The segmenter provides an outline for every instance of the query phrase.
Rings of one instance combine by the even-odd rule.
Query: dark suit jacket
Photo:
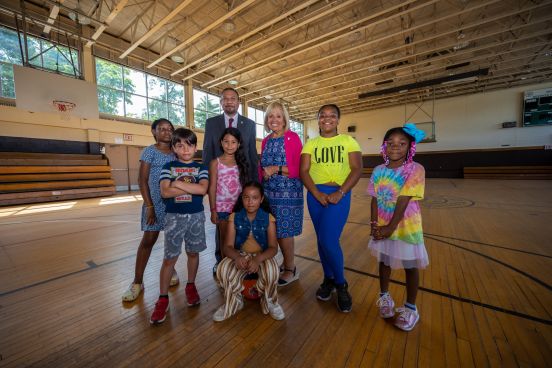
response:
[[[219,157],[222,153],[220,146],[220,142],[221,136],[225,128],[224,114],[221,114],[206,120],[202,157],[203,162],[207,167],[213,158]],[[258,180],[257,176],[258,156],[256,146],[256,129],[254,121],[238,114],[238,120],[237,127],[241,134],[244,153],[248,161],[249,165],[250,180]]]

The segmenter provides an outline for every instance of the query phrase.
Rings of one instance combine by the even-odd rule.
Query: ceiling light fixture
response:
[[[183,63],[184,62],[184,58],[178,55],[172,55],[171,58],[171,60],[179,64]]]
[[[84,13],[80,5],[80,1],[77,1],[77,5],[74,11],[70,11],[67,16],[73,21],[77,21],[79,24],[84,25],[89,25],[91,22],[90,18],[83,14]]]
[[[350,33],[348,36],[349,40],[351,41],[355,41],[361,38],[361,32],[359,31],[355,31],[357,32]]]
[[[470,43],[467,41],[462,41],[464,42],[459,42],[457,45],[453,46],[453,50],[456,51],[466,48]]]
[[[441,82],[443,83],[440,84],[444,85],[448,85],[462,83],[473,82],[479,79],[477,76],[470,76],[472,77],[468,77],[457,79]]]
[[[222,23],[222,27],[225,32],[228,33],[234,33],[236,29],[236,25],[235,24],[231,19],[227,19]]]
[[[233,79],[232,80],[228,80],[228,84],[235,86],[238,84],[238,81]]]

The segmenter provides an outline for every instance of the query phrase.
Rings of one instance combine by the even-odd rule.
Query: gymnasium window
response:
[[[194,124],[195,128],[205,129],[205,123],[207,119],[217,115],[222,114],[222,109],[220,105],[220,96],[209,93],[193,88],[194,112]],[[241,103],[238,108],[238,113],[242,113]]]
[[[303,124],[299,122],[292,119],[290,119],[290,130],[291,130],[298,134],[302,142],[304,143],[304,131]]]
[[[255,121],[256,127],[256,137],[260,139],[264,138],[268,133],[265,131],[264,124],[264,111],[253,107],[248,107],[248,116],[251,120]]]
[[[55,72],[69,76],[77,77],[80,76],[79,56],[77,50],[35,37],[27,35],[27,42],[28,56],[30,65],[37,68]],[[23,65],[22,56],[17,32],[0,26],[0,97],[15,98],[15,88],[13,70],[12,64]]]
[[[265,131],[264,124],[264,111],[253,107],[248,107],[248,117],[256,122],[256,132],[257,138],[263,138],[265,137],[270,133]],[[303,124],[292,119],[290,119],[290,124],[289,129],[297,133],[303,143],[304,139]]]
[[[166,118],[176,125],[185,125],[185,114],[184,87],[177,83],[117,64],[100,58],[95,58],[98,101],[100,113],[134,119],[152,121],[159,118]]]

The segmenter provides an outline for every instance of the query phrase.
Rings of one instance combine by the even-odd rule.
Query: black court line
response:
[[[487,243],[471,240],[451,237],[443,235],[435,234],[428,233],[424,232],[424,236],[432,237],[429,236],[435,236],[451,240],[455,240],[472,243],[485,246],[517,252],[525,254],[537,256],[545,258],[552,258],[552,256],[550,255],[527,251],[503,246]],[[369,226],[369,223],[358,222],[352,221],[348,221],[347,223]],[[437,239],[431,238],[437,240]]]
[[[75,271],[52,278],[48,279],[32,284],[28,285],[15,289],[0,293],[0,297],[1,297],[15,293],[24,290],[45,284],[61,279],[78,274],[95,269],[101,267],[130,258],[137,256],[134,254],[127,256],[123,257],[100,264],[97,264],[92,261],[87,261],[86,263],[90,267]]]
[[[542,323],[548,325],[552,325],[552,320],[549,320],[534,316],[500,307],[451,294],[436,290],[423,287],[419,287],[419,290],[462,302],[482,307],[488,309],[518,317],[536,322]],[[347,270],[362,275],[377,279],[379,280],[379,275],[377,275],[347,267],[343,267]],[[305,256],[295,254],[296,257],[315,262],[320,263],[320,260]],[[404,286],[407,285],[403,282],[392,279],[390,279],[390,282]]]
[[[424,233],[424,237],[458,248],[477,255],[501,265],[528,278],[534,282],[542,286],[552,292],[552,286],[549,284],[528,273],[500,260],[477,251],[446,241],[435,237],[428,234]],[[368,226],[369,224],[360,223],[356,222],[350,222],[352,223],[364,225]]]
[[[510,310],[500,307],[488,304],[451,294],[423,287],[419,287],[419,290],[444,297],[462,302],[467,303],[507,314],[548,325],[552,325],[552,320],[548,320],[538,317]],[[8,295],[27,289],[42,285],[61,279],[85,272],[121,261],[126,259],[135,257],[135,255],[133,254],[128,256],[123,257],[100,264],[97,264],[92,261],[88,261],[87,263],[90,267],[84,269],[72,272],[49,279],[8,291],[0,294],[1,297]],[[377,279],[379,279],[378,275],[373,274],[358,270],[349,267],[345,267],[346,270],[359,274]],[[315,262],[320,263],[318,259],[295,254],[296,257]],[[390,282],[404,286],[406,284],[397,280],[391,279]]]
[[[453,243],[449,242],[430,236],[426,236],[427,238],[453,246],[464,250],[468,252],[473,253],[487,259],[497,263],[518,273],[530,279],[536,283],[544,287],[550,291],[552,291],[552,286],[541,280],[517,268],[495,258],[473,250]]]
[[[533,252],[518,249],[497,245],[471,240],[446,236],[437,234],[433,234],[424,232],[424,236],[435,236],[451,240],[455,240],[472,243],[491,247],[508,250],[510,251],[523,253],[525,254],[537,256],[547,258],[552,258],[552,255],[549,255]]]

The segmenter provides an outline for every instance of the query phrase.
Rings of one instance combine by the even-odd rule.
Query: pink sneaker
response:
[[[187,301],[188,306],[194,306],[200,304],[200,298],[194,283],[187,283],[185,290]]]
[[[169,308],[169,299],[167,298],[159,298],[156,304],[155,303],[155,308],[151,316],[150,321],[151,324],[158,324],[162,323],[166,319],[166,315]]]
[[[395,322],[395,326],[405,331],[411,331],[415,326],[419,320],[419,314],[418,312],[406,307],[396,308],[399,315]]]
[[[380,317],[385,319],[393,317],[395,315],[395,311],[394,308],[395,304],[390,294],[386,293],[378,299],[376,303],[377,307],[379,307],[379,311]]]

